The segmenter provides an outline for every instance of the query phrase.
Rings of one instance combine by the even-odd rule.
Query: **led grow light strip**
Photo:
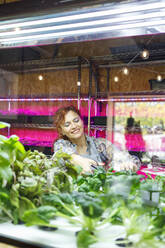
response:
[[[37,39],[42,40],[49,38],[54,38],[65,37],[71,35],[81,35],[104,32],[109,31],[123,30],[127,29],[136,28],[148,27],[158,25],[165,25],[165,20],[156,20],[151,21],[148,21],[140,23],[123,24],[116,26],[105,27],[101,27],[89,29],[77,30],[73,31],[73,30],[70,31],[60,32],[48,34],[33,35],[26,37],[21,37],[4,39],[0,40],[0,43],[5,45],[10,43],[13,42],[19,43],[28,41],[37,40]]]
[[[76,101],[79,99],[75,98],[0,98],[0,102],[29,102],[33,101],[37,102],[41,101],[42,102],[61,101]],[[82,98],[79,100],[83,101],[87,101],[90,99],[86,98]]]
[[[153,98],[149,97],[135,98],[137,97],[133,98],[119,98],[121,99],[117,98],[102,99],[98,99],[97,101],[102,102],[137,102],[141,101],[139,102],[143,101],[141,102],[146,101],[165,101],[165,97],[160,97],[156,98],[158,97],[151,97]]]
[[[149,18],[153,18],[151,19],[158,17],[158,13],[157,12],[155,13],[143,14],[136,16],[128,16],[120,18],[107,19],[103,20],[95,21],[90,21],[81,23],[67,24],[56,26],[46,27],[29,29],[25,30],[21,30],[17,31],[6,32],[0,33],[0,37],[3,37],[15,35],[20,35],[25,34],[42,32],[51,31],[55,31],[65,29],[85,27],[100,25],[120,23],[122,22],[135,21],[143,20],[144,21]],[[159,18],[161,17],[165,17],[165,10],[160,13],[159,14]]]
[[[70,14],[74,12],[67,13],[69,14],[66,16],[57,17],[53,18],[49,18],[49,15],[45,16],[40,16],[37,18],[42,18],[38,20],[26,21],[27,19],[25,18],[21,20],[20,19],[21,23],[19,20],[6,21],[2,22],[1,21],[0,30],[5,30],[10,28],[21,27],[27,27],[37,25],[48,24],[61,22],[66,21],[73,21],[82,19],[89,18],[103,17],[111,15],[122,14],[132,13],[140,11],[146,11],[151,10],[153,11],[157,9],[160,10],[165,7],[165,2],[158,2],[156,1],[155,3],[151,3],[145,4],[145,2],[141,2],[138,6],[137,4],[132,6],[126,5],[126,8],[125,5],[123,9],[121,4],[119,8],[115,9],[111,8],[107,10],[101,11],[102,10],[94,11],[91,8],[92,12],[89,12],[88,13],[89,9],[87,9],[87,13],[81,13],[79,10],[79,13],[75,14]]]
[[[77,98],[0,98],[0,102],[33,102],[31,101],[37,102],[41,101],[41,102],[61,101],[77,101]],[[125,102],[142,101],[165,101],[165,97],[134,97],[132,98],[114,98],[102,99],[104,98],[97,99],[97,101],[102,102]],[[89,101],[89,98],[82,98],[79,100],[84,101]]]

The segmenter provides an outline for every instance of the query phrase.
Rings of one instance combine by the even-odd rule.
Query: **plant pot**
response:
[[[134,244],[133,243],[124,238],[118,238],[114,241],[116,241],[116,245],[120,247],[130,247]]]
[[[59,229],[55,227],[39,226],[37,227],[40,229],[46,231],[55,231]]]

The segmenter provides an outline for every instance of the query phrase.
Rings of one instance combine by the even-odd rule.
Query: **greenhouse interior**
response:
[[[165,248],[165,243],[165,0],[158,0],[37,0],[0,0],[0,248],[117,248],[121,247],[140,248]]]

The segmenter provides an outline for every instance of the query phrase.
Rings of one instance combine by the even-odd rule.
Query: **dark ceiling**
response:
[[[74,67],[78,65],[79,58],[81,58],[82,64],[88,66],[90,61],[91,61],[97,65],[104,67],[104,66],[115,67],[125,65],[133,66],[137,65],[158,64],[165,64],[165,34],[158,34],[160,35],[144,36],[130,37],[114,39],[102,40],[86,42],[79,42],[64,44],[58,44],[45,46],[35,47],[13,48],[0,50],[0,68],[17,72],[21,72],[24,70],[28,72],[37,70],[42,68],[46,69],[55,69],[59,67],[66,67],[70,66]],[[149,52],[149,58],[145,60],[141,57],[140,53],[143,49],[147,49]]]

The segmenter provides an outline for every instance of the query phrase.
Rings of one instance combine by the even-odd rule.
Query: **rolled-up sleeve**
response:
[[[55,154],[60,151],[66,153],[70,155],[74,153],[76,153],[76,148],[70,141],[62,139],[57,140],[54,144],[54,154]]]
[[[112,167],[117,171],[121,171],[123,167],[124,169],[129,168],[132,166],[130,165],[136,165],[138,171],[138,169],[139,169],[141,165],[140,161],[137,157],[133,156],[130,155],[127,150],[121,150],[117,147],[113,145],[113,152]]]
[[[104,154],[108,159],[111,167],[113,167],[115,170],[120,171],[122,166],[123,165],[128,165],[129,163],[134,164],[136,164],[137,167],[140,168],[140,161],[137,157],[133,156],[132,156],[125,150],[121,150],[110,142],[110,141],[107,140],[102,138],[99,138],[95,140],[97,140],[97,144],[98,150]],[[124,166],[126,167],[128,166]]]
[[[113,154],[112,143],[103,138],[97,138],[96,140],[95,138],[95,142],[98,152],[99,150],[99,153],[103,154],[106,159],[107,157],[107,161],[108,159],[110,163],[112,160]]]

